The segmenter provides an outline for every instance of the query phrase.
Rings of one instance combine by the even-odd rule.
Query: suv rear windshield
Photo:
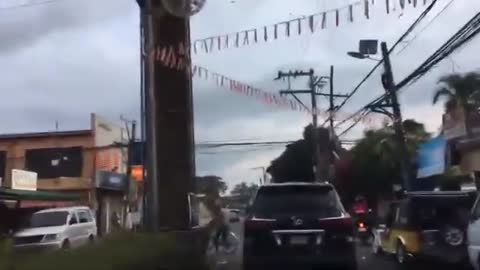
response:
[[[289,216],[295,214],[314,215],[319,218],[333,217],[341,215],[343,209],[333,188],[329,186],[276,186],[262,187],[258,192],[252,208],[252,212],[255,216],[260,217],[282,216],[285,215]]]

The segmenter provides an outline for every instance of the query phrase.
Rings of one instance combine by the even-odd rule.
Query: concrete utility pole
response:
[[[408,159],[408,154],[406,146],[405,136],[403,126],[403,122],[400,107],[398,101],[396,85],[394,81],[389,54],[386,42],[381,42],[381,48],[385,71],[385,72],[382,76],[382,82],[385,89],[390,99],[390,104],[392,108],[393,114],[393,121],[395,132],[395,136],[400,148],[400,158],[399,160],[400,164],[402,181],[404,185],[405,190],[408,191],[410,190],[409,176],[410,177],[409,173],[410,163]]]
[[[318,120],[317,95],[321,95],[317,91],[318,86],[323,86],[324,82],[322,80],[327,77],[322,77],[318,78],[314,73],[314,69],[310,69],[308,72],[304,71],[296,71],[294,72],[290,71],[286,73],[281,71],[278,72],[278,77],[275,79],[288,78],[288,89],[279,91],[281,95],[287,94],[291,94],[301,105],[309,111],[311,111],[312,117],[312,138],[314,150],[313,153],[313,165],[314,175],[315,181],[326,181],[327,175],[321,170],[322,166],[320,159],[320,148],[318,136]],[[293,76],[293,78],[300,77],[308,77],[309,83],[309,90],[291,90],[290,87],[291,83],[290,80]],[[311,109],[304,105],[302,101],[295,94],[309,94],[311,99]]]
[[[145,27],[146,31],[146,40],[147,64],[145,72],[148,74],[145,82],[146,92],[145,98],[146,120],[147,180],[148,190],[147,199],[149,228],[153,231],[168,230],[189,229],[191,223],[190,216],[189,194],[194,188],[195,163],[194,158],[193,109],[189,50],[190,38],[189,21],[188,17],[176,17],[167,13],[159,1],[145,0],[143,8],[146,15]],[[177,69],[166,66],[155,57],[154,52],[157,48],[161,49],[169,47],[175,48],[176,59],[181,58],[187,68]],[[186,48],[183,55],[177,49],[180,45]]]

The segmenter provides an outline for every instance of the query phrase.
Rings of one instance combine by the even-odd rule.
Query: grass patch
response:
[[[161,233],[157,235],[142,233],[124,233],[108,237],[96,244],[66,251],[58,251],[50,253],[24,255],[24,254],[9,256],[9,266],[0,262],[1,270],[83,270],[134,270],[191,269],[208,269],[205,257],[205,238],[206,230],[182,233]],[[6,261],[0,258],[0,261]]]

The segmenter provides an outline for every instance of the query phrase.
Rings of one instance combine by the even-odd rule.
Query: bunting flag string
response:
[[[312,114],[311,110],[305,107],[296,100],[285,97],[268,91],[264,91],[260,89],[233,79],[221,74],[212,71],[206,68],[196,65],[188,66],[188,51],[185,50],[186,46],[181,43],[175,46],[158,47],[151,51],[149,55],[155,62],[159,63],[164,67],[172,70],[184,72],[191,72],[192,77],[214,82],[218,87],[227,89],[236,93],[255,98],[269,105],[277,106],[278,108],[285,109]],[[384,122],[385,118],[378,115],[372,114],[352,118],[350,114],[340,111],[334,113],[334,118],[340,120],[353,118],[351,120],[360,121],[367,125],[373,125],[379,121]],[[316,114],[325,119],[330,117],[330,112],[318,110]]]
[[[191,46],[194,54],[201,53],[211,53],[214,51],[219,51],[233,47],[237,48],[249,46],[261,42],[258,38],[258,34],[263,32],[263,42],[280,39],[281,37],[288,38],[296,34],[300,35],[305,32],[305,29],[309,29],[311,34],[315,33],[317,22],[321,22],[321,29],[327,29],[327,18],[334,19],[334,24],[336,28],[344,23],[340,21],[344,18],[350,23],[354,23],[354,14],[359,10],[367,20],[371,18],[372,7],[379,1],[371,0],[358,0],[347,5],[333,9],[325,10],[312,14],[285,21],[278,22],[273,24],[221,35],[193,40]],[[418,0],[385,0],[385,10],[388,15],[396,10],[397,1],[403,11],[407,3],[416,9]],[[424,7],[429,0],[423,0]],[[335,14],[334,16],[326,16],[330,13]],[[215,42],[218,46],[212,46]],[[358,9],[359,6],[364,9]],[[346,14],[345,18],[343,14]]]

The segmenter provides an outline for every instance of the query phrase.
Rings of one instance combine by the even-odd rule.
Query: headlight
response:
[[[46,235],[45,235],[43,240],[46,241],[56,241],[58,238],[58,234],[48,234]]]
[[[449,244],[453,246],[457,246],[462,244],[464,241],[464,235],[462,231],[460,229],[456,228],[450,228],[446,230],[444,234],[445,241]]]

